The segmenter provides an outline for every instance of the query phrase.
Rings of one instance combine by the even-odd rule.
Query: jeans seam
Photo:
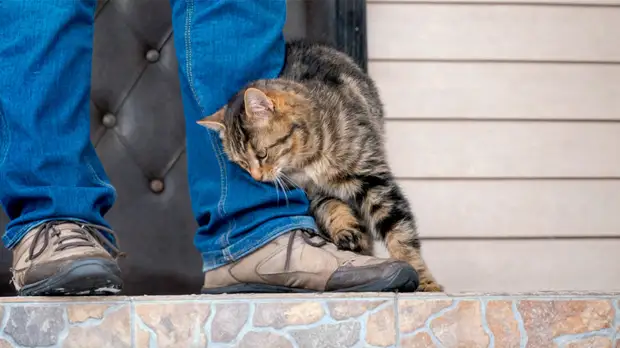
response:
[[[0,165],[2,165],[5,161],[8,156],[9,150],[11,143],[11,133],[9,129],[8,123],[5,118],[1,105],[0,106],[0,136],[6,137],[6,144],[0,144]]]
[[[193,18],[194,4],[194,0],[186,0],[186,11],[185,34],[185,40],[186,66],[188,82],[189,87],[196,102],[202,114],[205,114],[205,112],[194,85],[193,70],[192,66],[191,29],[191,23]]]
[[[210,133],[209,134],[210,141],[215,155],[218,162],[220,173],[220,197],[218,203],[218,211],[222,219],[227,218],[227,213],[225,209],[225,205],[227,198],[227,194],[228,190],[226,176],[227,174],[226,165],[223,160],[223,151],[220,147],[218,142],[214,138],[214,134]],[[231,226],[231,221],[228,221],[228,230],[225,234],[224,239],[228,247],[229,241],[229,235],[232,229]],[[214,131],[209,130],[209,132],[213,132]]]
[[[194,11],[194,0],[186,0],[185,34],[185,48],[186,60],[185,65],[187,73],[188,84],[192,94],[201,113],[205,115],[205,110],[202,104],[195,87],[195,83],[193,73],[193,67],[192,60],[193,58],[191,34],[192,30],[191,29]],[[211,144],[218,162],[220,173],[220,198],[218,204],[218,211],[223,220],[226,216],[225,204],[227,197],[227,191],[228,191],[226,178],[227,172],[225,167],[226,165],[221,157],[223,156],[222,150],[214,139],[212,134],[209,134]],[[232,223],[234,221],[228,221],[228,230],[224,235],[224,240],[227,246],[230,244],[229,240],[229,236],[232,230]]]
[[[117,194],[116,190],[113,185],[110,184],[101,179],[90,162],[86,161],[87,166],[91,172],[91,175],[94,180],[100,184],[108,188],[112,191],[113,199],[116,200],[117,198]]]
[[[231,261],[235,259],[234,258],[233,256],[228,249],[228,247],[223,249],[222,248],[223,255],[226,261],[229,262],[233,262]]]

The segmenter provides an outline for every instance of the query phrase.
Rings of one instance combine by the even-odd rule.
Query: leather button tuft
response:
[[[115,126],[116,124],[116,116],[110,113],[108,113],[104,115],[102,119],[102,124],[107,128],[111,128]]]
[[[155,180],[151,180],[150,184],[150,188],[152,192],[157,193],[161,193],[164,189],[164,185],[163,181],[158,179],[153,179]]]
[[[160,53],[156,50],[154,49],[150,49],[146,54],[146,58],[149,62],[153,63],[158,61],[160,57]]]

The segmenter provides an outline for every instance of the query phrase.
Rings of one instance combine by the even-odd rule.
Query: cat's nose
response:
[[[262,175],[259,169],[257,168],[252,168],[250,169],[250,173],[252,177],[252,178],[258,181],[262,179]]]

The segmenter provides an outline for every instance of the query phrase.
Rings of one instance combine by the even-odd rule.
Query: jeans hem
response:
[[[309,229],[315,231],[319,231],[314,218],[307,216],[302,217],[295,217],[273,220],[260,226],[251,233],[262,237],[248,244],[247,241],[249,236],[237,243],[221,250],[206,252],[202,253],[203,263],[203,272],[207,272],[239,260],[257,250],[283,234],[299,229]]]
[[[58,221],[60,220],[65,221],[78,222],[86,224],[91,223],[82,219],[65,217],[52,217],[54,218],[49,218],[35,221],[25,225],[13,227],[13,230],[17,229],[16,233],[11,233],[8,229],[2,238],[2,241],[7,249],[11,249],[17,245],[29,231],[41,224],[51,221]],[[113,245],[117,246],[117,242],[112,236],[102,230],[101,232]]]

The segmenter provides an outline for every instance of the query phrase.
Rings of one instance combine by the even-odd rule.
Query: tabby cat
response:
[[[249,172],[255,180],[299,186],[305,190],[311,202],[311,210],[319,226],[339,248],[367,254],[377,254],[377,246],[386,248],[391,257],[409,262],[418,272],[420,277],[419,291],[443,291],[443,287],[437,283],[423,260],[414,216],[387,163],[384,142],[383,106],[374,83],[349,56],[329,46],[301,41],[287,42],[286,64],[278,79],[259,80],[249,84],[235,95],[226,106],[197,123],[219,132],[225,152],[230,159]]]

